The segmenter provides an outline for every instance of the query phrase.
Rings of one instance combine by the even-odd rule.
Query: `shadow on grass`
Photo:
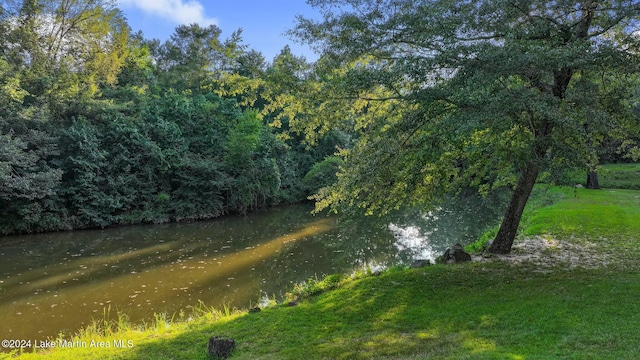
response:
[[[450,359],[523,359],[533,358],[606,359],[630,359],[640,357],[640,305],[636,300],[640,294],[637,277],[634,273],[574,271],[552,274],[537,274],[526,268],[511,268],[502,266],[475,264],[461,267],[436,267],[363,279],[336,290],[302,301],[299,306],[270,308],[256,314],[248,314],[228,321],[202,325],[169,339],[163,339],[139,346],[126,355],[125,359],[207,359],[206,349],[209,336],[222,335],[236,339],[238,346],[232,359],[418,359],[427,358]]]

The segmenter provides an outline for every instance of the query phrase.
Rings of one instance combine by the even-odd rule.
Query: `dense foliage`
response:
[[[279,203],[305,200],[313,189],[303,179],[312,166],[335,152],[335,146],[344,144],[348,136],[333,134],[315,148],[308,148],[299,137],[282,136],[283,132],[268,125],[282,106],[276,99],[285,98],[297,82],[303,82],[310,65],[286,49],[271,63],[267,63],[261,54],[243,45],[239,30],[225,40],[216,26],[179,26],[169,41],[147,40],[140,34],[131,34],[124,18],[112,1],[66,0],[0,1],[0,214],[0,234],[32,232],[104,226],[145,222],[161,222],[209,218],[228,213],[243,213]]]
[[[309,0],[324,15],[320,20],[301,18],[292,33],[304,41],[311,42],[322,55],[317,66],[319,82],[308,99],[300,99],[292,122],[312,137],[334,127],[349,127],[359,132],[355,146],[344,153],[347,163],[334,186],[321,190],[317,197],[320,207],[347,208],[358,207],[369,213],[384,212],[411,203],[435,203],[450,194],[471,187],[485,193],[505,186],[513,189],[513,195],[490,251],[498,253],[508,253],[516,235],[522,212],[536,180],[543,174],[554,176],[564,168],[577,166],[594,171],[598,162],[598,146],[608,143],[627,144],[640,127],[635,107],[638,102],[638,84],[640,3],[636,1],[564,1],[340,0]],[[308,106],[322,99],[321,107]]]
[[[0,2],[0,229],[1,234],[210,218],[229,213],[243,213],[279,203],[302,201],[312,194],[323,207],[361,209],[367,213],[382,213],[409,204],[432,204],[469,188],[485,193],[507,187],[514,192],[491,250],[509,253],[526,201],[537,179],[558,177],[565,168],[580,167],[593,174],[601,158],[638,158],[640,86],[638,81],[640,4],[636,1],[584,1],[310,0],[323,16],[322,20],[301,19],[291,34],[313,45],[321,56],[314,65],[285,48],[272,62],[243,44],[240,29],[224,40],[217,26],[181,25],[165,43],[132,33],[114,0],[20,0]]]

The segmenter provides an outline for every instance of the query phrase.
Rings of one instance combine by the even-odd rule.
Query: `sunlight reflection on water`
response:
[[[209,307],[218,308],[225,306],[247,307],[281,298],[296,283],[333,273],[349,273],[357,269],[375,270],[418,259],[434,261],[435,255],[456,242],[465,242],[461,234],[472,238],[469,228],[486,226],[487,219],[439,209],[431,213],[412,211],[398,214],[390,218],[363,217],[339,221],[334,217],[310,214],[311,205],[299,205],[278,208],[244,217],[228,217],[197,223],[130,226],[100,230],[30,235],[0,238],[0,312],[2,316],[0,332],[12,338],[34,338],[38,340],[64,332],[69,336],[92,321],[123,312],[133,321],[148,321],[154,317],[154,313],[170,315],[182,309],[188,309],[201,302]],[[114,310],[109,316],[107,308]]]
[[[392,233],[396,240],[395,245],[399,252],[405,252],[414,260],[428,260],[432,263],[435,263],[436,253],[429,242],[429,236],[432,232],[426,230],[423,234],[421,229],[416,226],[411,226],[401,227],[392,223],[387,226]]]

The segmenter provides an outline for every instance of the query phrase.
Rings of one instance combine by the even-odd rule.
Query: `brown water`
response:
[[[339,221],[334,217],[309,214],[310,206],[301,205],[278,208],[244,217],[226,217],[211,221],[184,224],[144,225],[97,230],[5,237],[0,239],[0,335],[4,339],[42,340],[63,333],[70,335],[95,319],[103,319],[106,311],[126,313],[132,321],[150,321],[158,313],[172,314],[198,304],[219,308],[225,306],[248,307],[265,297],[281,299],[284,293],[295,283],[326,274],[350,272],[363,267],[389,266],[419,258],[431,258],[455,242],[470,242],[489,224],[493,224],[495,213],[474,205],[433,213],[409,211],[382,219],[369,217]]]

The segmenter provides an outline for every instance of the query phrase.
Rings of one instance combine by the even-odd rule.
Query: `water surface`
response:
[[[94,319],[103,319],[107,311],[126,313],[133,322],[152,320],[154,313],[165,313],[170,317],[180,310],[189,308],[201,302],[210,307],[220,308],[225,305],[245,308],[258,303],[262,297],[281,299],[294,283],[332,273],[347,273],[365,267],[389,266],[422,258],[431,259],[456,242],[467,243],[474,240],[489,225],[493,225],[499,213],[491,203],[473,198],[456,202],[432,212],[403,211],[384,218],[370,217],[353,218],[339,221],[337,217],[310,214],[311,205],[299,205],[277,208],[243,217],[226,217],[210,221],[182,224],[144,225],[95,230],[6,237],[0,238],[0,311],[0,333],[3,338],[41,340],[63,333],[71,335]]]

